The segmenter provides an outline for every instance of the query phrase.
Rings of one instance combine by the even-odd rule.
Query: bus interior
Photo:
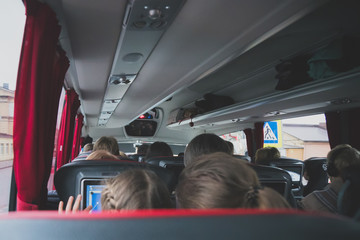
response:
[[[184,167],[181,156],[153,159],[152,164],[130,160],[123,164],[112,161],[71,161],[81,137],[91,136],[95,140],[103,136],[114,136],[118,142],[121,151],[134,155],[134,146],[161,141],[168,143],[177,156],[195,136],[204,133],[213,133],[219,136],[243,130],[247,138],[247,152],[236,157],[253,163],[255,151],[263,146],[263,128],[264,122],[325,113],[331,148],[340,143],[347,143],[359,149],[360,85],[360,2],[356,0],[161,0],[23,0],[27,16],[16,91],[14,126],[14,169],[9,211],[18,211],[0,218],[0,234],[4,239],[25,238],[28,233],[34,238],[75,239],[115,238],[122,235],[128,239],[164,239],[169,237],[177,239],[217,239],[221,237],[236,239],[242,236],[247,239],[279,238],[310,239],[357,239],[360,232],[359,223],[346,218],[297,211],[217,210],[192,211],[175,210],[63,215],[45,211],[36,214],[22,210],[55,210],[59,200],[66,201],[70,195],[85,194],[88,188],[101,190],[101,179],[111,178],[129,167],[143,168],[146,163],[164,180],[171,191],[175,191],[177,178]],[[302,161],[285,158],[266,167],[253,167],[263,185],[273,187],[290,201],[301,200],[303,192],[301,180],[304,169]],[[55,132],[55,125],[61,121],[61,127],[69,130]],[[83,209],[89,200],[89,196],[82,200]],[[15,231],[18,224],[23,224],[23,231]],[[47,181],[55,176],[54,186]],[[57,80],[49,81],[49,75]]]

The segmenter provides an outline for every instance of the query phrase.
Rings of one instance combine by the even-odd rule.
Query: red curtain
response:
[[[248,128],[244,130],[246,137],[247,144],[248,154],[251,158],[253,161],[255,154],[256,150],[262,148],[264,140],[263,129],[264,122],[258,122],[254,124],[254,129]]]
[[[359,122],[360,116],[360,108],[356,108],[354,109],[325,113],[326,119],[327,129],[330,146],[332,148],[340,144],[349,144],[353,147],[359,150],[360,148],[360,137],[359,139],[360,131],[360,126]]]
[[[17,87],[15,93],[13,144],[14,148],[14,171],[17,188],[17,211],[43,209],[47,195],[47,182],[50,174],[54,144],[55,133],[58,104],[65,74],[68,67],[69,63],[63,51],[59,51],[57,47],[60,30],[55,13],[46,5],[34,0],[24,0],[27,18],[26,20],[22,47],[17,80]]]
[[[69,162],[70,157],[72,148],[72,142],[74,130],[75,121],[75,117],[80,104],[77,93],[72,89],[66,91],[65,102],[64,109],[63,109],[59,135],[58,140],[58,146],[56,158],[57,160],[56,168],[58,169],[63,165]]]
[[[73,140],[72,151],[72,155],[71,159],[73,159],[77,157],[80,151],[81,139],[81,132],[83,125],[83,118],[84,118],[82,114],[80,113],[78,113],[76,118],[76,122],[74,134]]]

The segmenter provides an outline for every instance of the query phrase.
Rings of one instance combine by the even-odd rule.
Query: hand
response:
[[[74,198],[73,196],[70,196],[67,202],[67,204],[65,210],[63,209],[64,205],[64,202],[62,201],[61,200],[58,207],[58,211],[60,214],[65,212],[66,214],[71,212],[74,213],[80,211],[80,205],[82,196],[79,194],[76,199],[74,204],[73,206]],[[89,206],[82,211],[89,212],[92,208],[92,207],[91,205]]]

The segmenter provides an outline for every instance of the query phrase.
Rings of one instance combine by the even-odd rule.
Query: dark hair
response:
[[[202,156],[185,167],[180,176],[176,191],[177,203],[180,208],[193,208],[197,209],[216,208],[237,208],[243,206],[244,198],[245,195],[251,186],[259,186],[260,184],[257,175],[254,170],[241,160],[225,153],[218,152]]]
[[[172,206],[169,192],[165,184],[155,173],[150,170],[144,169],[131,169],[121,173],[117,176],[107,181],[106,186],[102,192],[101,197],[101,202],[102,210],[123,209],[138,209],[171,208]]]
[[[89,136],[86,136],[82,142],[81,144],[81,148],[83,148],[86,144],[91,143],[93,143],[93,138]]]
[[[103,136],[96,141],[94,145],[93,151],[100,150],[105,150],[109,152],[114,155],[118,156],[119,154],[119,147],[117,141],[114,137],[107,137]]]
[[[222,139],[218,136],[214,134],[205,133],[197,136],[190,141],[185,150],[184,157],[184,162],[185,166],[186,166],[196,159],[198,157],[202,155],[207,154],[218,152],[223,152],[232,155],[232,153],[228,146],[228,144]]]
[[[163,142],[154,142],[154,143],[150,145],[147,151],[146,156],[145,158],[148,159],[153,157],[164,156],[173,156],[173,153],[170,147],[167,143]]]
[[[232,142],[230,141],[225,141],[228,146],[231,153],[232,154],[234,154],[234,146]]]
[[[146,155],[147,151],[149,147],[149,145],[147,144],[143,144],[138,146],[137,147],[137,154],[140,155]]]

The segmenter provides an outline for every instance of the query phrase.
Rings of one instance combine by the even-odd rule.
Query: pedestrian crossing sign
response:
[[[264,137],[264,147],[274,147],[281,148],[282,146],[282,136],[281,121],[279,120],[277,121],[273,121],[265,122],[264,125],[263,129]]]

